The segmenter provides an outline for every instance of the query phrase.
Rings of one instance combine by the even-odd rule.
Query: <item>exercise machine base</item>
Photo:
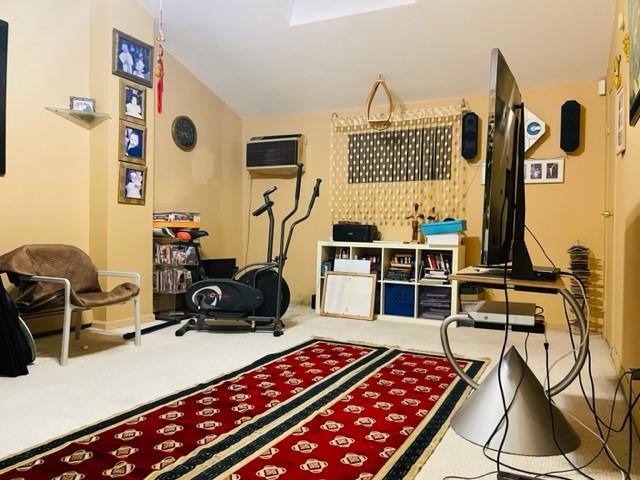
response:
[[[249,316],[236,319],[223,318],[221,319],[215,319],[209,318],[203,315],[195,315],[185,321],[179,329],[175,333],[179,338],[189,331],[233,332],[239,333],[260,332],[272,332],[275,337],[282,336],[283,322],[276,323],[273,318],[257,317]]]

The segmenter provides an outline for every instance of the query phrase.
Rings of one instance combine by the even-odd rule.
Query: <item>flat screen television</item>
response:
[[[483,265],[504,267],[510,262],[510,277],[525,279],[553,279],[557,277],[557,269],[533,268],[525,242],[524,127],[524,107],[521,94],[514,76],[500,50],[496,48],[491,52],[490,85],[490,98],[487,134],[487,141],[481,261]]]

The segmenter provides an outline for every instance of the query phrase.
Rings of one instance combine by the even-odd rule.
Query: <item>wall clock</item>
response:
[[[174,119],[172,126],[172,137],[177,146],[184,151],[191,151],[195,148],[197,141],[197,131],[194,123],[188,116],[179,116]]]

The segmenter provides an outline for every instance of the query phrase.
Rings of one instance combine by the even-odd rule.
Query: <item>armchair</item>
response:
[[[63,309],[62,345],[59,360],[61,365],[66,366],[68,359],[72,313],[76,312],[75,338],[79,339],[81,322],[81,312],[99,307],[125,303],[131,300],[134,306],[135,346],[141,346],[141,336],[139,294],[141,278],[139,273],[101,270],[97,270],[90,258],[81,250],[73,246],[65,245],[24,245],[0,257],[0,271],[6,272],[12,282],[18,286],[19,294],[16,303],[21,313],[29,314]],[[125,282],[106,292],[102,290],[98,281],[98,277],[120,277],[133,279],[134,283]]]

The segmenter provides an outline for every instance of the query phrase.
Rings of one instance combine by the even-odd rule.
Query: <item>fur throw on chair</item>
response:
[[[76,247],[68,245],[43,245],[26,245],[0,256],[0,272],[6,272],[11,282],[18,286],[19,294],[16,303],[22,311],[61,306],[64,302],[64,289],[58,284],[41,282],[25,281],[24,277],[33,276],[47,276],[67,278],[71,284],[71,301],[73,305],[87,309],[125,302],[140,293],[137,285],[127,282],[117,286],[109,292],[103,292],[98,281],[98,272],[88,255]]]

